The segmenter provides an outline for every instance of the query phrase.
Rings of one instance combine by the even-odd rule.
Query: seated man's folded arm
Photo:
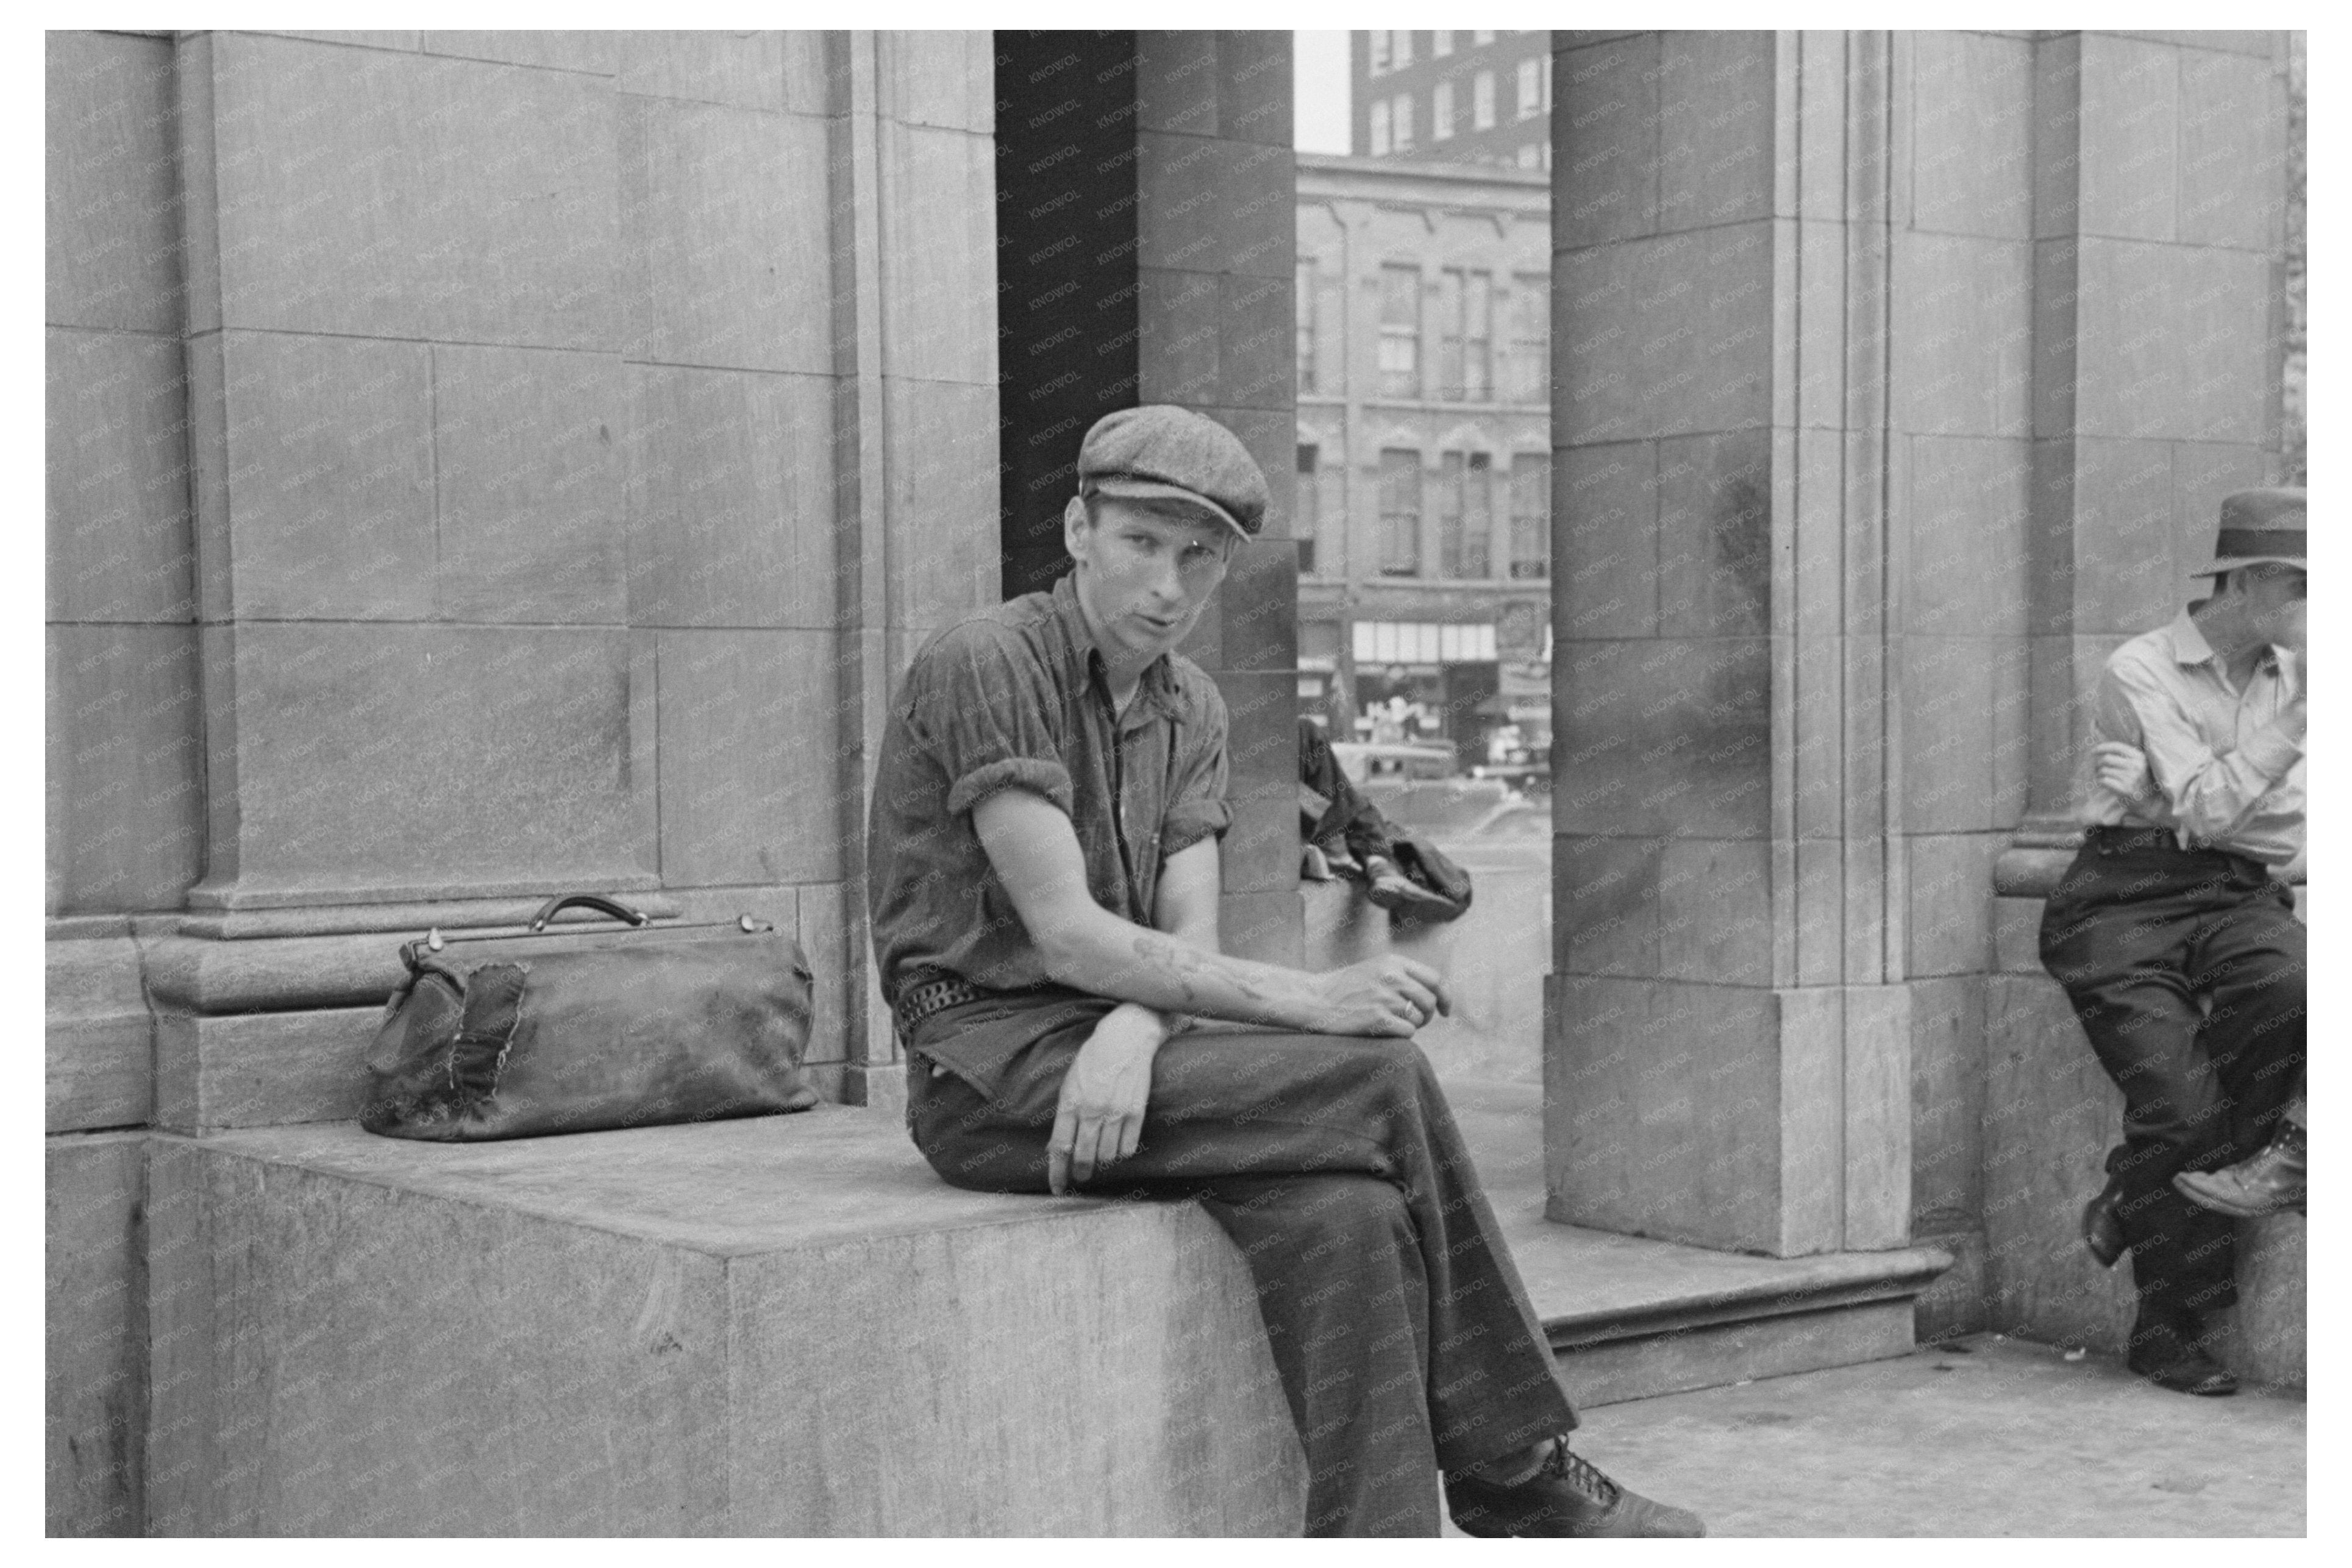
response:
[[[1219,954],[1177,936],[1146,929],[1102,909],[1088,892],[1082,851],[1068,818],[1053,804],[1021,788],[1006,788],[991,794],[973,806],[974,827],[993,868],[1054,979],[1077,989],[1160,1011],[1306,1030],[1368,1035],[1407,1035],[1442,1005],[1435,973],[1408,961],[1391,959],[1324,976]],[[1186,882],[1198,886],[1198,860],[1188,862]]]
[[[2137,742],[2146,753],[2154,784],[2170,802],[2174,814],[2189,831],[2206,840],[2224,834],[2243,819],[2304,753],[2305,710],[2299,700],[2252,733],[2235,752],[2217,756],[2177,702],[2145,669],[2120,660],[2106,670],[2096,701],[2101,738]]]

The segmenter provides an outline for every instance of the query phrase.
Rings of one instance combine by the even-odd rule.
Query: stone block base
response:
[[[1303,1467],[1242,1259],[1197,1206],[979,1195],[944,1186],[887,1114],[829,1109],[792,1116],[458,1147],[377,1139],[341,1122],[153,1141],[155,1372],[150,1458],[151,1534],[1224,1535],[1296,1533],[1303,1515]]]

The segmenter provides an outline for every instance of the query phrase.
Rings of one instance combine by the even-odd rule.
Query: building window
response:
[[[1420,573],[1420,528],[1422,506],[1422,476],[1419,452],[1411,450],[1383,449],[1381,455],[1380,489],[1381,535],[1381,573],[1391,576],[1417,576]]]
[[[1310,258],[1297,262],[1295,301],[1297,385],[1299,395],[1310,395],[1318,391],[1316,322],[1316,261]]]
[[[1432,35],[1432,54],[1433,58],[1450,57],[1454,52],[1454,33],[1449,30],[1433,30]]]
[[[1370,151],[1371,156],[1381,156],[1389,153],[1391,142],[1390,135],[1389,105],[1385,100],[1375,100],[1370,107]]]
[[[1450,401],[1486,402],[1492,398],[1491,353],[1491,275],[1487,271],[1445,268],[1440,279],[1440,353],[1438,396]]]
[[[1442,456],[1437,503],[1441,575],[1454,579],[1483,580],[1491,576],[1492,483],[1491,458],[1486,453],[1446,453]]]
[[[1478,47],[1489,46],[1495,41],[1496,34],[1495,30],[1474,30],[1474,44]]]
[[[1323,467],[1318,477],[1318,493],[1317,504],[1318,543],[1315,555],[1318,571],[1326,577],[1342,577],[1346,574],[1349,557],[1347,539],[1347,470],[1343,462]]]
[[[1540,105],[1547,112],[1553,107],[1553,58],[1548,52],[1540,57]]]
[[[1514,456],[1510,473],[1512,502],[1510,576],[1515,579],[1543,579],[1549,576],[1550,534],[1549,511],[1551,458],[1549,454],[1521,454]]]
[[[1413,99],[1410,93],[1397,95],[1392,100],[1391,118],[1393,150],[1400,154],[1410,152],[1413,145]]]
[[[1549,374],[1549,277],[1541,274],[1518,274],[1514,277],[1511,308],[1510,385],[1507,395],[1512,401],[1531,404],[1548,403]]]
[[[1539,111],[1540,66],[1538,58],[1531,58],[1519,62],[1517,73],[1517,118],[1523,120],[1534,117]]]
[[[1384,398],[1418,398],[1422,395],[1419,354],[1421,326],[1420,268],[1413,266],[1384,265],[1381,270],[1380,391]]]
[[[1433,90],[1431,133],[1433,141],[1442,142],[1451,139],[1454,133],[1454,85],[1450,80],[1438,82]]]
[[[1409,30],[1394,30],[1392,34],[1392,57],[1395,69],[1402,69],[1411,66],[1413,60],[1413,33]]]
[[[1493,522],[1491,456],[1486,453],[1470,453],[1465,470],[1463,500],[1464,520],[1459,576],[1482,580],[1492,575],[1491,547]]]
[[[1539,145],[1539,167],[1546,172],[1549,172],[1552,166],[1552,155],[1550,143],[1548,140]]]
[[[1370,53],[1369,75],[1375,76],[1384,74],[1391,68],[1389,54],[1390,34],[1385,30],[1372,30],[1369,33]]]
[[[1317,544],[1319,538],[1318,447],[1309,444],[1297,446],[1294,535],[1298,553],[1298,572],[1309,575],[1316,571]]]
[[[1473,129],[1477,132],[1491,129],[1495,123],[1496,82],[1493,71],[1480,71],[1475,77],[1473,84]]]
[[[1536,143],[1526,143],[1517,148],[1516,153],[1517,167],[1525,170],[1531,170],[1539,167],[1541,144]]]

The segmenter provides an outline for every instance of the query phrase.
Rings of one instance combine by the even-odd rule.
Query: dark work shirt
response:
[[[971,814],[980,801],[1005,787],[1030,790],[1068,815],[1084,856],[1088,889],[1101,908],[1149,927],[1160,870],[1167,857],[1229,827],[1226,708],[1213,682],[1190,660],[1170,654],[1147,668],[1124,716],[1116,716],[1099,658],[1066,574],[1050,592],[1024,595],[940,632],[919,652],[891,704],[879,756],[868,826],[868,891],[873,939],[885,997],[920,979],[949,973],[995,990],[1045,984],[1046,968],[982,849]]]

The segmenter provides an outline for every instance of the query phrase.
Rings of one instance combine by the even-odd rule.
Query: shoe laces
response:
[[[1622,1489],[1601,1469],[1571,1451],[1566,1436],[1555,1439],[1551,1453],[1539,1474],[1565,1482],[1573,1489],[1592,1497],[1604,1505],[1614,1503]]]

